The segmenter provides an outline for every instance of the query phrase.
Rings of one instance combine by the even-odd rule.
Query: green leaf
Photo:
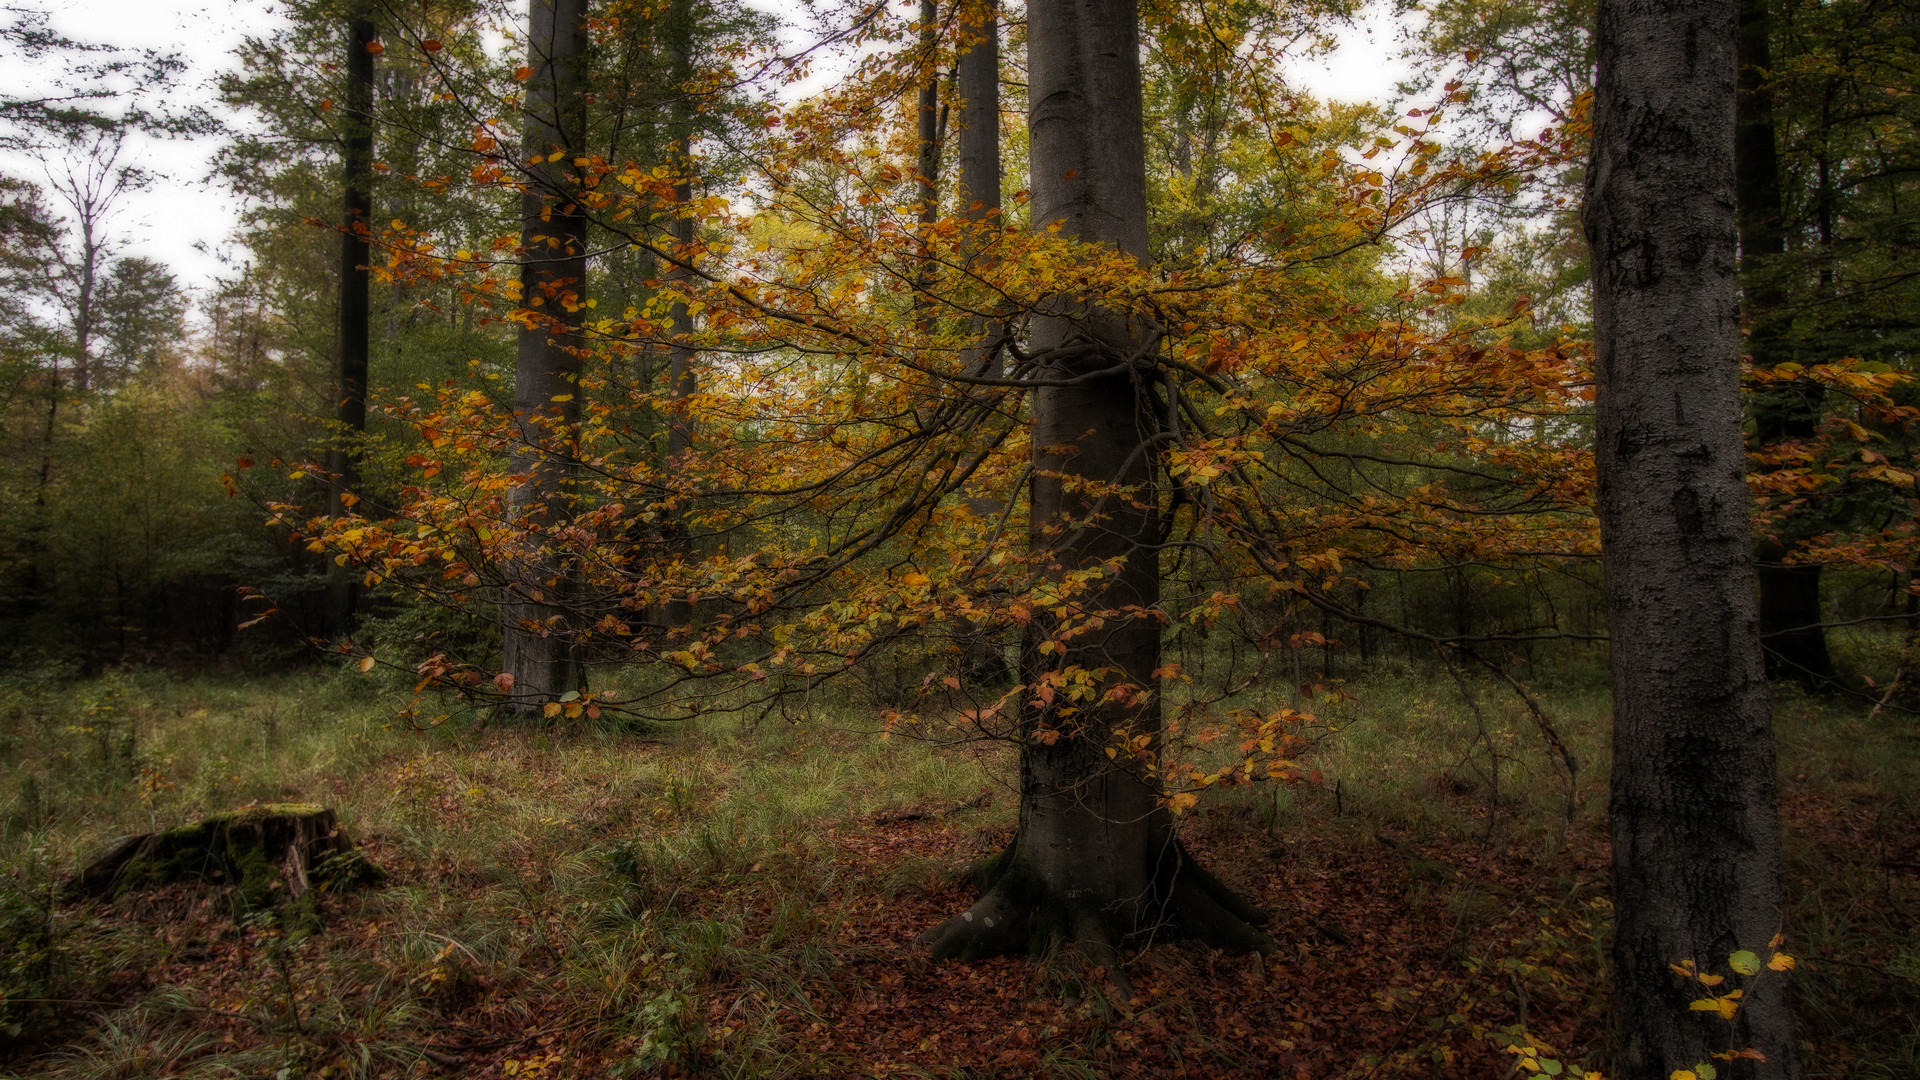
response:
[[[1733,953],[1729,958],[1730,967],[1739,974],[1745,976],[1752,976],[1758,974],[1762,965],[1761,961],[1755,953],[1747,950],[1740,950]]]
[[[1543,1072],[1549,1076],[1558,1076],[1562,1074],[1563,1070],[1563,1066],[1559,1061],[1552,1059],[1540,1059],[1540,1065]]]
[[[568,703],[578,700],[580,696],[578,691],[569,691],[561,695],[559,699],[562,703]]]
[[[1695,1065],[1695,1071],[1701,1080],[1716,1080],[1717,1076],[1717,1069],[1709,1063],[1703,1062]]]

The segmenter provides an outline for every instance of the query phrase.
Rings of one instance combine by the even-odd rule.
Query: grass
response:
[[[1022,960],[932,966],[910,952],[912,935],[968,902],[957,871],[1004,842],[1015,816],[1005,751],[875,738],[860,707],[820,704],[798,725],[721,716],[654,732],[587,726],[412,729],[396,721],[394,689],[361,675],[307,672],[250,680],[125,671],[84,683],[15,679],[0,692],[0,920],[1,1066],[29,1076],[896,1076],[1477,1075],[1509,1062],[1493,1036],[1516,1021],[1589,1063],[1605,1052],[1605,693],[1596,679],[1562,678],[1541,702],[1580,766],[1572,782],[1517,699],[1488,678],[1384,671],[1318,702],[1307,759],[1324,783],[1217,791],[1184,820],[1189,846],[1275,916],[1280,953],[1264,962],[1158,947],[1128,963],[1137,998],[1117,1002],[1081,971]],[[1814,1076],[1920,1076],[1920,951],[1913,945],[1915,798],[1920,746],[1908,715],[1783,694],[1777,707],[1803,1013]],[[324,932],[308,936],[234,910],[218,891],[176,885],[94,908],[60,901],[51,888],[98,843],[252,802],[323,801],[391,876],[385,887],[324,898]]]

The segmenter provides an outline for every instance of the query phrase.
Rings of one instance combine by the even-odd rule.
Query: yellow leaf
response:
[[[1685,1069],[1674,1070],[1669,1079],[1670,1080],[1698,1080],[1697,1076],[1693,1071]]]
[[[1794,958],[1784,953],[1774,953],[1766,966],[1770,969],[1776,971],[1785,971],[1792,970],[1796,964]]]
[[[369,656],[362,659],[359,665],[360,671],[364,673],[372,671],[376,664],[375,657]]]

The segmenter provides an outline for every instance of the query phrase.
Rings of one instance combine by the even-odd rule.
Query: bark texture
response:
[[[1663,1080],[1729,1049],[1758,1049],[1768,1060],[1726,1071],[1756,1077],[1798,1077],[1801,1069],[1784,975],[1730,981],[1746,991],[1731,1027],[1716,1014],[1688,1008],[1705,990],[1669,967],[1690,961],[1725,975],[1729,954],[1747,948],[1764,957],[1784,915],[1769,699],[1759,643],[1740,400],[1734,205],[1735,49],[1738,0],[1602,0],[1599,10],[1595,127],[1585,225],[1592,252],[1597,359],[1597,498],[1613,659],[1614,737],[1611,814],[1616,928],[1614,962],[1619,1046],[1615,1072],[1624,1080]]]
[[[584,135],[585,108],[581,90],[585,53],[586,0],[529,0],[529,65],[534,72],[525,89],[523,162],[539,154],[560,159],[526,167],[526,189],[522,197],[522,303],[539,317],[519,333],[515,385],[515,413],[522,435],[510,468],[526,479],[511,492],[513,511],[551,531],[569,516],[565,486],[580,419],[578,329],[584,316],[586,219],[572,198],[579,185],[572,161]],[[506,564],[508,579],[504,627],[505,671],[514,677],[508,708],[533,712],[566,692],[578,689],[582,674],[564,634],[555,633],[566,588],[566,567],[531,545]]]
[[[956,64],[956,91],[961,100],[957,151],[960,207],[968,218],[985,221],[1001,207],[1000,84],[999,12],[996,0],[964,4],[960,23],[963,49]]]
[[[1002,164],[1000,148],[1000,83],[999,16],[997,0],[961,0],[955,82],[959,103],[959,129],[956,139],[957,179],[956,198],[959,215],[982,228],[974,234],[968,254],[969,266],[977,274],[987,270],[992,254],[985,242],[987,229],[997,228],[1002,201]],[[998,688],[1012,683],[1017,678],[996,636],[978,629],[963,636],[962,676],[975,688]],[[1004,374],[999,352],[991,346],[1005,328],[982,317],[974,319],[970,330],[978,343],[963,355],[963,370],[993,378]],[[995,520],[1006,505],[1001,497],[974,491],[966,496],[969,508],[981,521]]]
[[[692,156],[694,104],[689,87],[692,71],[691,57],[692,17],[687,0],[678,0],[669,7],[669,48],[675,85],[671,117],[671,158],[675,175],[674,200],[684,210],[692,197],[693,160]],[[694,330],[693,316],[685,300],[675,302],[669,312],[674,343],[670,348],[667,376],[672,407],[668,421],[667,459],[670,469],[675,471],[693,447],[695,431],[689,409],[699,383],[695,352],[688,343]],[[690,265],[696,222],[692,216],[676,216],[668,226],[675,256],[665,275],[674,289],[687,289],[693,278]],[[684,627],[693,621],[692,605],[684,598],[669,598],[662,603],[662,618],[669,626]],[[665,516],[669,549],[682,558],[690,554],[684,523],[677,512]]]
[[[338,445],[329,451],[330,515],[343,518],[351,513],[350,499],[358,486],[359,442],[365,433],[370,354],[369,228],[371,224],[373,133],[371,119],[374,57],[369,48],[378,36],[371,20],[359,14],[349,21],[346,45],[346,129],[342,143],[343,210],[338,289],[338,362],[335,395]],[[329,565],[325,632],[336,637],[349,636],[354,630],[359,589],[357,572],[350,566]]]
[[[1768,0],[1741,0],[1739,13],[1737,122],[1735,140],[1736,204],[1743,317],[1754,367],[1766,369],[1795,359],[1790,332],[1790,297],[1780,264],[1787,247],[1771,78],[1771,17]],[[1755,545],[1760,594],[1760,625],[1769,676],[1795,679],[1813,689],[1832,684],[1834,672],[1822,624],[1819,565],[1786,565],[1782,561],[1795,544],[1821,531],[1820,522],[1804,511],[1780,525],[1775,536],[1760,536]],[[1810,440],[1817,431],[1823,388],[1808,379],[1770,385],[1750,395],[1755,449],[1788,441]]]
[[[936,956],[976,956],[1073,946],[1101,963],[1118,959],[1114,948],[1130,939],[1190,937],[1225,949],[1266,949],[1271,944],[1252,924],[1259,916],[1184,855],[1154,784],[1106,753],[1117,728],[1158,740],[1158,701],[1151,689],[1160,647],[1158,552],[1162,523],[1154,481],[1156,418],[1143,330],[1124,317],[1080,298],[1062,297],[1032,332],[1035,351],[1082,343],[1099,346],[1091,355],[1055,362],[1044,373],[1050,379],[1071,378],[1133,358],[1136,369],[1074,385],[1041,388],[1034,399],[1030,546],[1053,552],[1058,573],[1123,562],[1083,599],[1090,610],[1110,613],[1050,655],[1035,648],[1058,628],[1036,619],[1023,651],[1023,679],[1032,686],[1063,666],[1105,671],[1100,688],[1129,685],[1138,691],[1128,704],[1098,703],[1070,716],[1055,703],[1023,712],[1020,821],[1015,841],[987,870],[988,890],[970,910],[928,932],[923,940]],[[1032,203],[1036,227],[1057,221],[1066,235],[1113,246],[1137,259],[1147,259],[1147,218],[1137,16],[1134,0],[1034,0],[1028,7]]]

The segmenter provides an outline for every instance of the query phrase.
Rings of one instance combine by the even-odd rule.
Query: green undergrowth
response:
[[[986,851],[1011,828],[1015,807],[1006,748],[876,738],[874,720],[853,706],[816,704],[796,722],[725,715],[657,730],[605,724],[408,727],[389,688],[353,673],[311,672],[249,680],[123,672],[79,684],[17,680],[0,691],[0,1003],[0,1041],[23,1076],[365,1076],[459,1074],[798,1076],[842,1069],[796,1036],[879,947],[853,932],[864,915],[950,887],[965,860],[928,856],[864,863],[843,842],[894,816],[925,816]],[[1455,963],[1508,994],[1520,1016],[1533,1001],[1592,1021],[1573,1037],[1590,1056],[1605,1046],[1605,876],[1590,856],[1604,828],[1607,704],[1602,679],[1576,671],[1548,681],[1535,703],[1577,763],[1571,778],[1524,701],[1503,680],[1408,670],[1344,684],[1299,705],[1316,716],[1302,762],[1320,782],[1211,791],[1187,819],[1201,838],[1253,831],[1389,856],[1405,869],[1405,911],[1448,938]],[[1845,1064],[1814,1075],[1919,1076],[1920,1030],[1887,1030],[1887,1016],[1920,1016],[1920,966],[1899,869],[1898,830],[1913,828],[1920,750],[1910,715],[1786,693],[1778,709],[1789,810],[1811,806],[1813,825],[1788,831],[1806,1017]],[[99,907],[61,903],[54,888],[87,854],[117,835],[165,829],[240,806],[295,801],[327,804],[390,877],[382,888],[324,900],[320,933],[250,915],[212,890],[177,887]],[[1495,957],[1474,942],[1475,926],[1520,909],[1537,928]],[[1538,875],[1522,887],[1472,872],[1475,851],[1513,855]],[[1091,1068],[1073,1047],[1049,1047],[1057,1076]],[[1889,855],[1862,856],[1877,834]]]

